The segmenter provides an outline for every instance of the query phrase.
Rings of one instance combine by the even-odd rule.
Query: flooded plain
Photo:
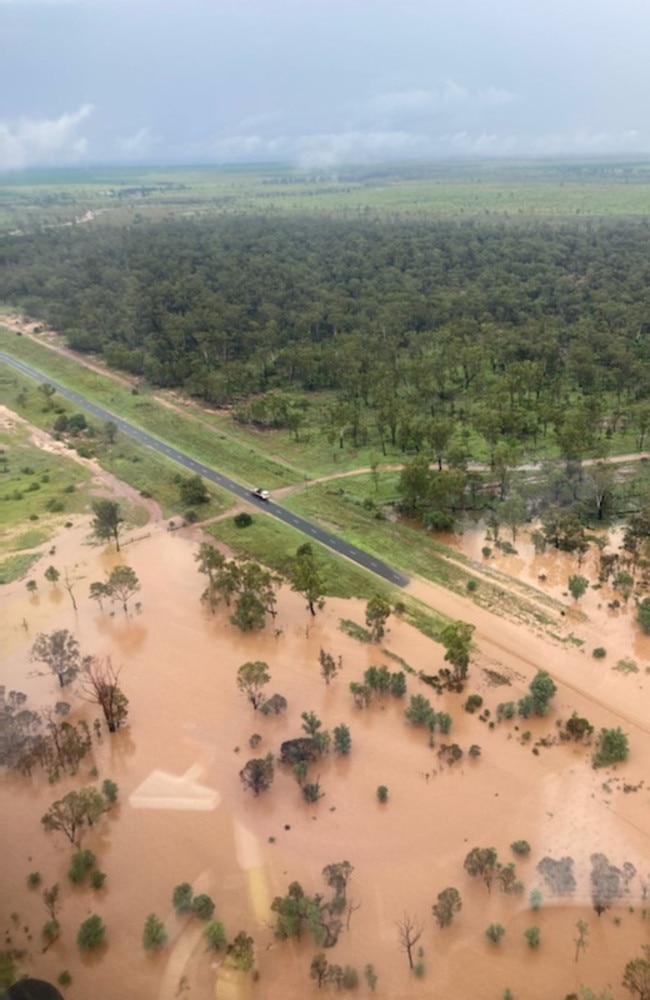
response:
[[[477,648],[465,693],[439,695],[409,672],[407,699],[378,698],[366,710],[355,707],[348,688],[373,664],[434,674],[443,664],[443,648],[392,615],[382,646],[361,643],[340,630],[342,618],[364,624],[364,602],[329,600],[313,620],[302,598],[283,587],[276,621],[261,634],[244,635],[229,623],[225,609],[209,616],[199,603],[203,584],[194,559],[200,536],[196,528],[170,532],[161,521],[133,531],[120,552],[88,545],[88,522],[81,519],[57,536],[55,555],[46,554],[30,575],[39,581],[36,595],[27,594],[24,581],[0,589],[2,659],[0,685],[25,692],[33,709],[54,704],[60,697],[57,679],[29,657],[35,635],[63,627],[74,633],[84,654],[111,655],[129,702],[128,728],[112,736],[104,734],[78,776],[49,784],[45,776],[2,773],[1,926],[7,942],[26,951],[21,970],[53,981],[67,969],[73,982],[62,990],[69,1000],[169,1000],[173,997],[296,1000],[320,994],[308,971],[318,949],[311,940],[277,941],[269,903],[297,880],[309,894],[328,893],[321,872],[328,863],[348,860],[354,867],[342,933],[327,960],[359,971],[358,997],[371,995],[361,973],[369,962],[376,968],[378,998],[496,998],[563,998],[584,984],[622,996],[622,969],[648,939],[645,896],[650,872],[648,790],[650,687],[648,639],[639,637],[631,609],[609,612],[606,590],[590,591],[577,605],[566,597],[566,634],[545,639],[420,580],[409,591],[446,614],[476,623]],[[314,711],[328,730],[348,724],[353,746],[348,756],[329,755],[311,767],[325,794],[314,804],[305,803],[291,771],[277,763],[272,788],[255,799],[242,785],[238,773],[249,758],[279,753],[281,741],[301,734],[301,712]],[[118,783],[119,803],[83,840],[108,876],[102,890],[72,886],[66,877],[72,848],[61,834],[45,832],[39,819],[54,800],[83,783],[100,783],[106,777]],[[242,929],[255,938],[258,980],[220,975],[221,956],[206,952],[199,921],[173,913],[172,890],[183,881],[212,897],[230,940]],[[630,738],[630,760],[616,770],[594,771],[588,747],[557,741],[558,724],[575,710],[599,728],[620,725]],[[448,767],[429,744],[429,731],[407,725],[403,710],[410,694],[423,694],[454,719],[449,739],[463,748],[463,759]],[[559,686],[548,718],[495,722],[498,703],[521,698],[538,668],[549,669]],[[623,898],[598,918],[591,905],[590,856],[599,851],[620,868],[629,861],[636,871]],[[519,556],[496,556],[500,569],[564,594],[568,563],[562,553],[524,554],[522,538]],[[255,713],[235,685],[236,668],[250,660],[266,661],[272,677],[268,692],[286,696],[289,710],[276,718]],[[493,846],[504,864],[514,861],[525,892],[510,896],[470,878],[462,866],[468,851]],[[139,609],[99,608],[88,596],[89,585],[119,563],[131,565],[140,580]],[[40,872],[44,885],[61,884],[61,938],[44,952],[39,932],[47,917],[39,892],[25,883],[32,871]],[[554,896],[535,867],[544,856],[573,859],[576,889],[570,897]],[[75,942],[78,925],[92,912],[107,924],[106,944],[89,958],[81,957]],[[399,944],[397,923],[408,914],[423,930],[415,950],[423,976],[415,977]],[[463,907],[450,928],[438,929],[430,909],[447,886],[459,889]],[[143,951],[142,930],[150,912],[165,920],[170,943],[159,955]],[[66,590],[42,580],[49,563],[68,572],[79,608],[75,613]],[[327,687],[318,671],[321,648],[342,660],[341,672]],[[483,541],[478,532],[455,541],[480,564]],[[95,718],[97,710],[66,690],[75,717]],[[482,695],[484,719],[462,708],[468,693]],[[485,929],[496,922],[506,930],[498,946],[486,940]],[[577,921],[587,922],[586,947],[576,955]],[[516,839],[530,842],[530,856],[520,859],[509,847]],[[637,673],[612,669],[623,656],[636,658]],[[532,926],[540,927],[540,947],[530,948],[523,933]],[[535,887],[544,895],[541,909],[531,910],[528,898]],[[590,656],[595,645],[608,647],[605,661]],[[388,802],[377,801],[378,785],[388,787]],[[249,742],[253,733],[262,738],[254,751]]]

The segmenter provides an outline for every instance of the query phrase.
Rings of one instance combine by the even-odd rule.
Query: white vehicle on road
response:
[[[255,497],[264,501],[268,501],[270,498],[270,494],[267,490],[259,488],[255,488],[251,490],[251,495]]]

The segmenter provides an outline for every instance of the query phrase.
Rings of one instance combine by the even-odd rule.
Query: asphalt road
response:
[[[257,507],[263,512],[280,520],[301,532],[310,539],[323,545],[394,585],[404,588],[409,582],[409,578],[372,555],[292,512],[272,501],[262,501],[252,496],[248,488],[192,458],[177,449],[129,423],[117,415],[93,403],[74,391],[69,389],[6,353],[0,351],[0,360],[38,382],[51,384],[59,394],[87,412],[102,420],[111,420],[125,434],[157,452],[166,456],[187,469]]]

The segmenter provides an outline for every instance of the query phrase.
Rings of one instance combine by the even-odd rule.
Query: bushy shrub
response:
[[[192,911],[199,919],[208,920],[212,917],[215,908],[215,904],[209,895],[205,894],[199,894],[192,900]]]
[[[205,939],[209,950],[217,951],[226,946],[226,935],[224,925],[219,921],[211,921],[205,928],[202,935]]]
[[[148,951],[158,950],[164,947],[167,942],[167,933],[163,922],[152,912],[147,917],[143,931],[142,942],[144,949]]]
[[[183,913],[190,912],[192,908],[193,898],[193,893],[192,886],[188,883],[183,883],[176,886],[173,891],[172,902],[173,906],[177,913]]]
[[[77,944],[80,950],[85,951],[90,951],[95,949],[101,945],[104,939],[106,931],[106,927],[100,917],[94,914],[85,920],[80,926],[77,937]]]
[[[95,856],[92,851],[88,850],[76,851],[72,857],[68,875],[69,880],[74,884],[81,884],[90,870],[94,867],[95,861]]]

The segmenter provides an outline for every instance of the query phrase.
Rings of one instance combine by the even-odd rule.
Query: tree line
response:
[[[238,418],[262,426],[285,426],[297,434],[304,419],[304,404],[282,394],[331,390],[336,396],[328,420],[334,438],[340,433],[356,442],[371,435],[380,447],[442,454],[461,443],[453,428],[461,426],[492,449],[502,437],[533,448],[549,434],[565,453],[589,449],[602,426],[614,431],[624,420],[633,423],[642,442],[648,426],[649,321],[646,315],[648,220],[526,222],[484,220],[283,218],[250,216],[207,220],[168,220],[129,228],[73,227],[5,237],[0,250],[5,298],[63,331],[73,349],[101,354],[109,365],[142,377],[155,385],[179,388],[213,405],[236,405]]]

